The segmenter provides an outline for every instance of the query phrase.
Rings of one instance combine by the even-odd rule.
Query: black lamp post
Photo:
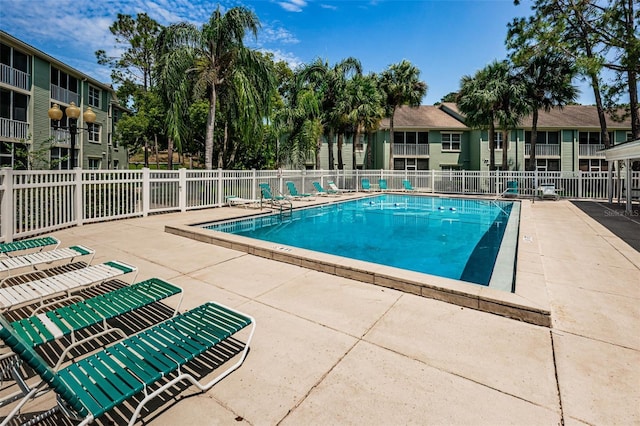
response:
[[[76,164],[75,146],[76,142],[76,136],[79,130],[84,130],[84,128],[78,128],[77,121],[80,115],[80,110],[73,101],[66,109],[66,114],[69,120],[69,126],[53,126],[56,128],[68,129],[70,134],[70,159],[68,169],[73,169]],[[58,104],[54,104],[48,111],[48,115],[51,120],[59,122],[63,117],[63,113]],[[96,115],[89,106],[83,114],[83,118],[84,122],[91,123],[95,122]]]

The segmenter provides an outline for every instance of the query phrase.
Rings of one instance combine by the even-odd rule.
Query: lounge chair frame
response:
[[[95,255],[95,250],[82,246],[78,245],[65,248],[58,248],[51,250],[33,252],[4,258],[0,258],[0,273],[6,273],[5,279],[0,280],[0,288],[3,284],[3,281],[12,276],[12,272],[20,269],[31,268],[31,272],[37,270],[40,265],[49,265],[55,262],[67,261],[70,263],[79,257],[86,256],[91,256],[88,262],[90,265]]]
[[[178,383],[185,381],[194,385],[204,392],[241,366],[246,358],[255,329],[255,319],[232,308],[212,302],[205,304],[142,331],[57,371],[51,369],[35,350],[20,337],[4,317],[0,314],[0,336],[15,353],[41,377],[42,381],[31,389],[4,420],[2,426],[9,423],[28,401],[48,387],[56,392],[59,407],[66,416],[81,421],[80,425],[88,424],[135,395],[142,393],[144,397],[137,406],[128,424],[133,425],[147,403]],[[215,347],[248,326],[252,326],[238,361],[206,383],[201,383],[192,375],[182,371],[182,366],[196,357]],[[176,377],[150,393],[148,386],[173,373]]]
[[[312,182],[312,183],[316,191],[316,195],[321,196],[323,196],[336,197],[341,195],[337,192],[331,189],[327,189],[323,188],[321,184],[317,181]]]
[[[41,251],[48,247],[53,246],[53,249],[57,248],[60,244],[60,240],[54,237],[49,236],[47,237],[40,237],[5,243],[0,243],[0,257],[11,257],[13,253],[19,251],[36,250]]]
[[[158,278],[153,278],[133,284],[69,305],[53,310],[26,318],[14,321],[11,324],[15,332],[31,347],[36,347],[53,341],[64,336],[71,336],[71,342],[60,355],[53,370],[57,370],[65,360],[70,351],[86,343],[111,334],[118,335],[120,339],[127,337],[123,330],[111,326],[106,322],[109,320],[179,294],[180,298],[173,312],[172,317],[178,313],[184,294],[181,288]],[[0,407],[9,404],[30,392],[31,388],[14,367],[10,373],[18,385],[20,390],[4,397],[0,402]],[[76,332],[95,325],[102,325],[102,330],[82,339],[76,339]],[[9,364],[18,362],[15,353],[8,351],[0,357],[0,361],[9,360]]]
[[[11,286],[0,287],[0,313],[16,308],[37,303],[43,305],[49,300],[57,296],[64,296],[66,300],[76,298],[72,293],[94,286],[119,276],[134,272],[132,282],[134,282],[138,271],[136,267],[117,261],[111,261],[100,264],[87,266],[83,268]]]

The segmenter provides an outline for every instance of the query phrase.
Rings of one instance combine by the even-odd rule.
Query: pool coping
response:
[[[295,265],[309,269],[421,296],[546,327],[551,327],[550,307],[543,275],[541,269],[541,265],[531,259],[539,258],[539,249],[536,243],[535,229],[526,220],[529,205],[521,202],[519,233],[527,244],[521,244],[516,238],[516,267],[515,292],[508,292],[465,282],[342,257],[275,243],[207,229],[194,226],[199,224],[165,225],[165,232],[180,236],[265,258]]]

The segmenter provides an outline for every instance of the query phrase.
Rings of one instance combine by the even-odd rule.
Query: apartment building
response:
[[[0,166],[18,169],[71,169],[75,166],[85,169],[128,169],[128,156],[126,148],[122,147],[114,134],[115,123],[125,110],[117,102],[115,92],[110,85],[100,82],[0,30]],[[62,117],[58,122],[49,118],[48,111],[57,104],[62,113]],[[79,108],[80,114],[76,122],[68,117],[67,110],[73,104]],[[84,113],[89,109],[95,113],[94,122],[87,122]],[[74,146],[75,156],[70,150]]]

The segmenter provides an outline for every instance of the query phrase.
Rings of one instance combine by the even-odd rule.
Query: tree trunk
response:
[[[321,155],[322,139],[322,135],[320,135],[316,143],[315,156],[315,166],[316,170],[320,170],[321,168]]]
[[[334,134],[332,130],[330,130],[328,136],[328,151],[329,170],[334,170],[334,163],[333,144]]]
[[[507,172],[508,168],[508,158],[509,136],[509,130],[503,130],[503,136],[502,157],[502,170]]]
[[[149,147],[148,140],[146,136],[144,138],[144,166],[145,168],[149,168],[149,152],[148,154]]]
[[[168,141],[168,147],[167,151],[168,155],[168,170],[173,170],[173,138],[169,138]]]
[[[530,156],[529,169],[534,171],[537,170],[536,150],[537,136],[537,126],[539,115],[538,109],[534,109],[532,113],[532,125],[530,146],[531,146]]]
[[[210,104],[206,125],[205,152],[205,170],[212,170],[213,160],[213,155],[214,135],[215,125],[216,103],[216,89],[214,85],[211,91],[209,100]]]
[[[495,127],[492,119],[489,126],[488,136],[489,140],[490,159],[489,170],[494,172],[495,168]]]
[[[360,133],[360,126],[356,124],[355,133],[353,137],[352,156],[352,170],[356,170],[357,168],[356,147],[358,139],[359,141]]]
[[[390,148],[389,157],[389,170],[394,170],[394,160],[393,156],[394,142],[394,122],[395,108],[393,108],[392,113],[390,119],[390,133],[389,150]]]
[[[159,170],[159,154],[158,143],[158,139],[157,135],[154,135],[154,146],[156,165],[156,170]]]
[[[337,153],[338,169],[340,170],[344,169],[343,158],[343,154],[342,152],[344,140],[344,133],[340,132],[338,135],[337,144]]]

